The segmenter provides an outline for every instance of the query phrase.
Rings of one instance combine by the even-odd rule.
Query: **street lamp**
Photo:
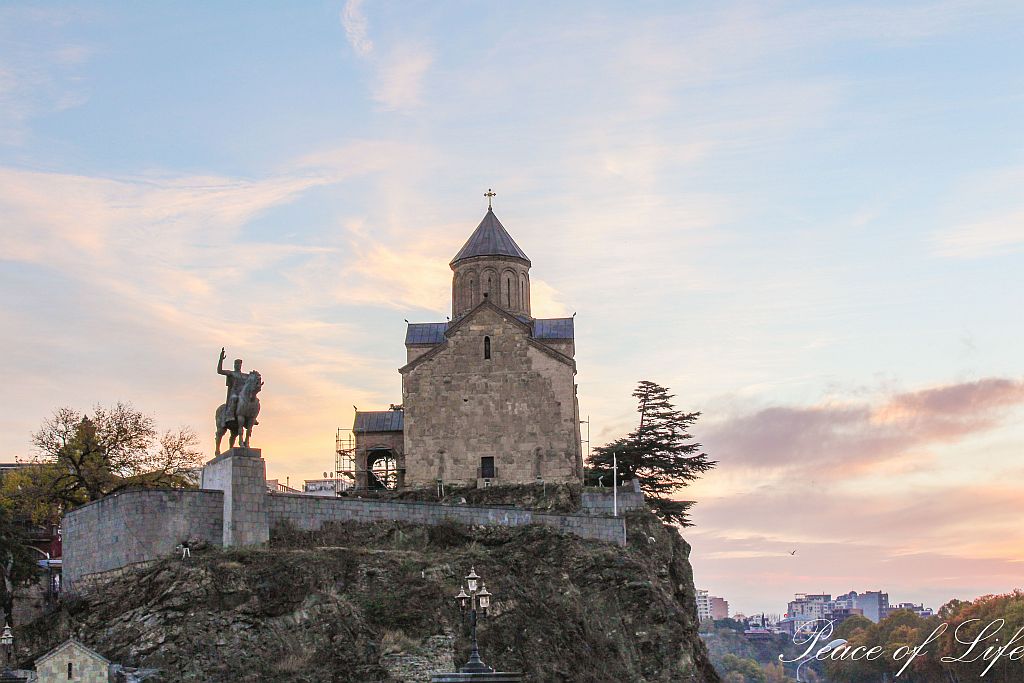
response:
[[[835,639],[820,649],[818,651],[815,656],[808,657],[799,664],[796,670],[796,682],[801,683],[800,670],[803,665],[814,659],[819,655],[824,655],[836,649],[841,646],[846,645],[848,641],[845,639]]]
[[[9,623],[5,623],[5,627],[0,635],[0,647],[2,647],[4,655],[4,668],[2,673],[0,673],[0,677],[14,676],[10,669],[13,642],[14,642],[12,627],[10,627]]]
[[[475,568],[471,568],[470,573],[465,577],[467,589],[460,585],[460,591],[455,597],[465,618],[468,613],[472,636],[472,650],[470,658],[460,670],[463,673],[493,673],[493,669],[485,665],[480,657],[477,636],[477,624],[478,616],[486,616],[490,605],[491,594],[487,589],[480,576],[476,574]]]

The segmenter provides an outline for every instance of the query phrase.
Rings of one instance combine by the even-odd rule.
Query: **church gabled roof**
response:
[[[387,410],[383,411],[356,411],[353,431],[362,433],[373,432],[403,431],[404,421],[404,412],[400,410]]]
[[[451,266],[461,260],[481,256],[502,256],[522,259],[529,264],[530,260],[505,229],[495,215],[492,209],[488,208],[486,215],[464,245],[451,262]]]

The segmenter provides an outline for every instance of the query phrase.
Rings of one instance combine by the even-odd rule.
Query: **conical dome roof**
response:
[[[464,245],[451,262],[451,266],[464,259],[483,256],[500,256],[516,258],[523,260],[530,265],[530,260],[515,242],[494,214],[493,210],[489,208],[483,219]]]

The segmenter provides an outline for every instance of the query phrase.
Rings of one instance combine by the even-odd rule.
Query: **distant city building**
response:
[[[300,493],[300,491],[280,482],[278,479],[266,480],[267,491],[273,493]]]
[[[787,616],[779,620],[776,624],[776,631],[780,633],[784,633],[792,636],[798,631],[807,629],[811,623],[817,621],[817,617],[801,614],[793,616]]]
[[[339,490],[344,490],[341,486],[341,480],[337,479],[317,479],[315,480],[305,480],[302,491],[304,494],[327,497],[336,497]]]
[[[711,613],[710,599],[707,590],[696,589],[696,598],[698,621],[701,622],[712,618]]]
[[[860,609],[863,616],[875,623],[877,623],[887,615],[889,609],[888,594],[880,591],[869,591],[862,593],[852,591],[844,595],[837,597],[835,607],[849,609]]]
[[[927,608],[922,605],[908,602],[902,602],[892,606],[890,606],[886,616],[897,610],[908,610],[923,618],[934,616],[934,612],[932,608]]]
[[[728,602],[722,598],[714,596],[709,596],[711,618],[715,620],[720,620],[728,618],[729,614],[729,609]]]
[[[863,616],[863,609],[852,607],[839,607],[837,606],[830,610],[827,615],[827,619],[833,622],[833,626],[837,626],[847,619],[853,616]]]
[[[807,618],[803,620],[825,619],[834,606],[830,594],[812,594],[796,593],[793,601],[788,603],[785,617],[790,618],[796,617]]]
[[[877,623],[899,608],[909,610],[922,617],[933,616],[935,611],[920,604],[907,602],[890,605],[888,593],[880,591],[868,591],[860,593],[852,591],[832,599],[829,594],[796,594],[793,601],[788,604],[786,617],[804,620],[809,618],[831,620],[836,625],[853,616],[862,616]]]
[[[729,611],[728,602],[722,598],[709,595],[707,590],[696,590],[697,600],[698,618],[700,622],[708,619],[721,620],[729,617]]]

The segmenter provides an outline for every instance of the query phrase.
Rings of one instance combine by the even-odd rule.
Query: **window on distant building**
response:
[[[484,359],[491,359],[491,342],[489,336],[485,336],[484,341]]]
[[[67,679],[69,680],[73,680],[73,663],[68,661],[67,666]]]

